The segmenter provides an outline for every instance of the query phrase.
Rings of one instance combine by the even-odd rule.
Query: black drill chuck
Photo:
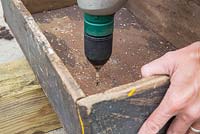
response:
[[[86,33],[85,32],[84,38],[84,42],[85,54],[87,58],[90,62],[92,64],[96,67],[97,66],[103,66],[109,59],[112,53],[113,34],[103,37],[97,37],[91,36]]]

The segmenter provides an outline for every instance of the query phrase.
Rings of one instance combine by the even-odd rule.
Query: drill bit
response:
[[[96,72],[96,86],[99,86],[100,84],[100,73],[99,75],[100,71],[100,70],[102,66],[95,66]]]
[[[100,82],[100,78],[99,71],[96,71],[96,86],[99,86]]]

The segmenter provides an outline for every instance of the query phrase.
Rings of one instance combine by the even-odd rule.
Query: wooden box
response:
[[[95,86],[95,71],[85,58],[83,50],[83,22],[82,13],[73,0],[2,0],[5,18],[20,45],[49,100],[68,134],[136,134],[141,125],[159,104],[169,85],[169,78],[166,76],[154,76],[149,78],[141,79],[140,70],[141,66],[163,55],[167,52],[181,47],[199,39],[200,31],[198,24],[200,24],[200,17],[193,17],[200,13],[198,0],[185,1],[177,0],[146,0],[142,1],[134,0],[130,0],[127,5],[118,12],[115,17],[115,25],[113,54],[110,60],[105,66],[100,74],[101,80],[100,86]],[[165,133],[165,128],[159,133]],[[179,21],[183,23],[175,23]]]

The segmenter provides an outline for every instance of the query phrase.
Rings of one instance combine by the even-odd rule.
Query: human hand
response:
[[[191,125],[194,129],[195,128],[200,130],[200,42],[196,42],[189,46],[179,50],[175,51],[169,52],[160,58],[142,67],[141,71],[143,76],[146,77],[150,76],[155,75],[165,74],[170,76],[171,83],[169,88],[165,96],[160,104],[156,109],[145,122],[139,131],[139,134],[154,134],[158,133],[161,128],[166,124],[168,120],[174,116],[176,116],[168,129],[167,134],[187,134],[185,133],[194,134],[190,129]]]

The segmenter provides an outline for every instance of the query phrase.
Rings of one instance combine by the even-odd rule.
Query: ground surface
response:
[[[0,34],[0,64],[3,63],[10,62],[8,61],[13,61],[17,59],[23,58],[24,56],[18,44],[15,39],[10,40],[10,38],[4,39],[6,38],[1,37],[1,31]],[[4,20],[3,15],[2,7],[1,6],[1,1],[0,4],[0,27],[6,27],[6,29],[9,29],[7,25]],[[63,129],[59,129],[48,133],[49,134],[66,134]],[[6,32],[4,35],[4,37],[9,34]]]
[[[17,43],[15,39],[10,40],[2,38],[1,40],[0,38],[0,63],[3,63],[15,60],[19,58],[23,57],[23,54]],[[0,28],[5,26],[7,30],[8,28],[8,27],[4,20],[3,15],[2,7],[1,6],[1,2],[0,4]]]

